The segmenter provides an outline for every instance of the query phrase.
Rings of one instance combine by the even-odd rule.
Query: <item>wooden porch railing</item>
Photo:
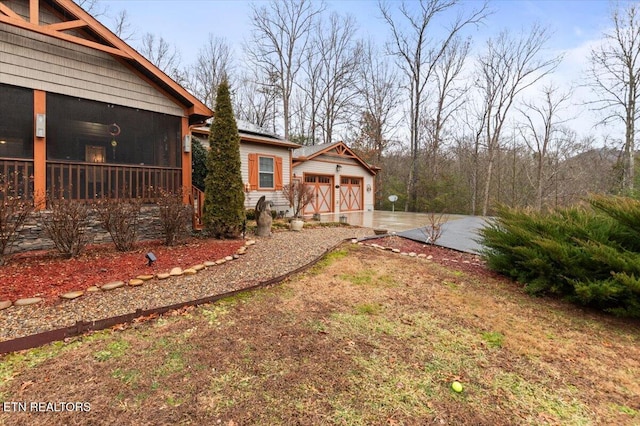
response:
[[[181,169],[155,166],[120,165],[57,161],[47,161],[47,192],[56,196],[63,196],[68,199],[89,200],[104,198],[139,198],[144,202],[155,202],[155,189],[161,188],[171,192],[178,192],[181,188]]]
[[[203,219],[204,207],[205,193],[196,187],[192,185],[191,200],[193,207],[193,229],[199,230],[203,229]]]
[[[33,160],[27,159],[20,159],[0,157],[0,199],[7,197],[11,197],[31,199],[33,195],[33,173],[34,167]]]

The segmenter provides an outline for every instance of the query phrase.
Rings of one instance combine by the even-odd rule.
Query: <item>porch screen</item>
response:
[[[0,158],[20,158],[33,159],[33,114],[34,108],[33,104],[34,100],[33,90],[0,84]]]
[[[172,167],[181,167],[180,142],[181,119],[179,117],[94,101],[49,93],[47,97],[47,160],[55,160]]]

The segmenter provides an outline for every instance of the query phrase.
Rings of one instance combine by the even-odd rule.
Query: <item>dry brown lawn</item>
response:
[[[363,246],[345,245],[312,269],[277,286],[197,308],[186,309],[155,319],[0,358],[0,400],[4,401],[0,425],[103,424],[170,425],[177,424],[270,425],[469,424],[477,425],[552,424],[574,425],[605,424],[640,424],[640,329],[638,322],[612,318],[556,301],[529,297],[516,284],[485,274],[479,274]],[[85,402],[84,411],[60,412],[16,412],[19,402]],[[456,379],[464,385],[463,393],[454,393],[449,386]]]

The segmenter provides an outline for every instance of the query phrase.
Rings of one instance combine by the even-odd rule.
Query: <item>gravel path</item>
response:
[[[73,325],[78,321],[92,321],[132,313],[139,309],[146,310],[198,299],[252,286],[258,283],[286,274],[315,260],[327,250],[345,239],[366,237],[373,234],[372,230],[367,228],[326,227],[305,229],[301,232],[276,232],[270,237],[255,237],[257,243],[249,248],[246,254],[239,259],[206,269],[195,275],[175,277],[164,280],[152,280],[139,287],[125,287],[106,292],[88,293],[77,299],[49,304],[42,304],[20,307],[13,307],[0,311],[0,341],[8,340]]]

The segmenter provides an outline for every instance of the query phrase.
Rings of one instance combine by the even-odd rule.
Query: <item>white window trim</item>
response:
[[[258,155],[257,161],[258,163],[258,189],[270,190],[274,190],[276,182],[275,181],[275,157],[271,156],[262,155]],[[270,159],[272,162],[272,171],[262,171],[260,165],[261,165],[260,160],[263,158]],[[261,180],[260,178],[262,174],[270,174],[272,177],[272,186],[268,187],[261,185]]]

